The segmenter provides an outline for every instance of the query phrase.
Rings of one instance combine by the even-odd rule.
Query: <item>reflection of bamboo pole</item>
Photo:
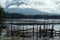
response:
[[[47,30],[48,30],[46,25],[46,38],[47,36]]]
[[[1,36],[0,35],[0,40],[1,40]]]
[[[56,35],[56,30],[55,32],[55,37]]]
[[[44,21],[44,36],[43,36],[44,38],[46,34],[46,30],[45,27],[46,29],[45,23],[45,19]]]
[[[52,21],[52,29],[51,27],[52,31],[51,29],[51,35],[53,39],[53,32],[54,26]]]
[[[49,28],[50,30],[50,26],[49,24]]]
[[[27,37],[29,35],[28,32],[28,30],[27,31]],[[27,28],[27,29],[29,28],[28,27]],[[27,26],[29,26],[27,25],[26,25]]]
[[[24,34],[25,36],[24,31],[24,25],[22,25],[23,27],[23,33],[22,31],[23,35],[22,33],[23,37],[22,35],[22,40],[24,40]]]
[[[42,31],[41,26],[40,24],[39,31],[39,35],[41,39],[41,29]]]
[[[39,35],[38,29],[38,25],[36,25],[37,27],[37,31],[36,36],[37,34],[37,40],[38,40],[38,33]]]
[[[59,30],[59,39],[60,37],[60,28]]]

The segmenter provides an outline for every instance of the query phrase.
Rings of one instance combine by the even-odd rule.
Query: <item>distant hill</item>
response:
[[[56,15],[56,13],[50,13],[42,11],[32,8],[28,8],[24,9],[20,8],[5,8],[5,12],[12,13],[17,13],[27,15]],[[57,13],[57,15],[58,15],[58,14]]]
[[[4,18],[11,19],[24,19],[22,18],[27,19],[60,19],[60,15],[26,15],[18,13],[6,13],[6,17]]]

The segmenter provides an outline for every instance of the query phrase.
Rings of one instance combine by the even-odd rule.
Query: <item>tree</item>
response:
[[[0,34],[1,36],[2,29],[5,27],[3,26],[4,22],[3,24],[4,20],[3,20],[5,16],[5,14],[4,10],[0,5]]]

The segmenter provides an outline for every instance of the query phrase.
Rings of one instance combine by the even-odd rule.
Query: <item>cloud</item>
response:
[[[3,7],[5,7],[5,4],[6,0],[0,0],[0,5]]]
[[[16,5],[12,5],[7,8],[17,8],[17,6]]]
[[[28,9],[32,8],[35,9],[46,12],[59,14],[60,12],[60,0],[7,0],[9,1],[5,0],[4,1],[3,3],[2,0],[1,1],[1,5],[5,6],[9,4],[11,3],[14,4],[12,3],[17,3],[24,2],[24,4],[20,5],[16,6],[18,5],[14,6],[11,5],[10,8],[16,8],[14,7],[23,9],[30,8]],[[8,3],[8,4],[7,4],[7,3]]]

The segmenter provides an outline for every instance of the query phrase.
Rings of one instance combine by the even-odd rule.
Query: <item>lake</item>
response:
[[[38,23],[39,24],[39,23],[44,23],[45,20],[45,23],[52,23],[53,22],[53,23],[60,23],[60,19],[5,19],[5,22],[4,22],[7,27],[6,29],[7,31],[11,31],[11,27],[12,27],[12,31],[14,28],[16,30],[18,29],[18,30],[26,30],[26,29],[32,29],[30,31],[28,30],[28,32],[33,32],[33,27],[34,27],[34,32],[37,32],[37,30],[39,30],[39,28],[41,26],[41,29],[43,29],[44,28],[44,25],[36,25],[36,24],[33,25],[19,25],[19,23]],[[58,37],[54,36],[54,38],[50,38],[48,37],[45,39],[42,37],[42,38],[37,38],[35,34],[34,39],[33,36],[28,38],[21,38],[21,37],[18,37],[16,38],[16,37],[4,37],[4,35],[2,35],[3,37],[1,37],[1,40],[60,40],[59,36]],[[54,30],[57,30],[57,31],[60,30],[60,24],[54,24]],[[49,24],[49,25],[45,25],[45,27],[49,29],[50,28],[50,29],[52,28],[52,24]],[[16,23],[16,24],[13,24],[13,23]],[[7,32],[5,31],[5,33]],[[17,25],[16,25],[17,24]],[[3,32],[4,33],[4,32]]]

